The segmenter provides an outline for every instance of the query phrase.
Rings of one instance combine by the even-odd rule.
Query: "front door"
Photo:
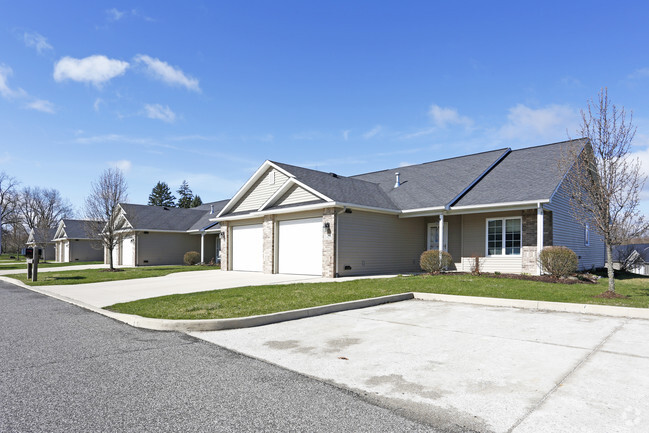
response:
[[[427,250],[439,250],[439,223],[428,223]],[[444,230],[443,243],[444,241],[443,250],[448,252],[448,223],[444,222]]]

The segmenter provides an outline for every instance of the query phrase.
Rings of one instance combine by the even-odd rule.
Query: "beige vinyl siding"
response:
[[[426,232],[427,228],[425,218],[405,218],[401,219],[394,215],[367,212],[354,210],[352,214],[344,213],[337,216],[338,244],[338,252],[337,273],[341,276],[369,274],[419,272],[419,258],[426,245]],[[344,270],[345,266],[351,266],[351,270]]]
[[[279,171],[272,168],[270,168],[261,178],[254,183],[248,191],[231,210],[232,213],[237,212],[256,210],[260,208],[288,179],[288,177]],[[271,184],[269,179],[272,178],[271,172],[274,173],[274,183]]]
[[[580,269],[589,269],[593,267],[603,267],[605,263],[605,251],[604,244],[601,238],[590,228],[590,246],[584,246],[584,226],[571,215],[569,200],[562,187],[552,199],[551,203],[544,206],[544,208],[553,211],[553,244],[556,246],[566,246],[575,252],[579,258],[579,265]]]
[[[479,258],[481,271],[485,272],[518,273],[522,273],[522,260],[521,256],[492,256],[490,257],[483,257]],[[468,272],[472,271],[475,264],[475,259],[472,257],[462,257],[462,262],[458,269],[459,270]]]
[[[462,236],[463,240],[462,257],[470,257],[475,256],[484,257],[486,254],[486,220],[490,218],[513,217],[522,217],[522,211],[508,211],[506,212],[495,212],[489,213],[467,214],[462,216],[463,225]],[[516,256],[520,262],[520,256]]]
[[[294,185],[274,204],[278,206],[308,202],[321,199],[298,185]]]
[[[103,257],[103,250],[99,249],[96,249],[92,247],[91,241],[87,240],[80,240],[71,239],[69,242],[69,255],[70,253],[69,262],[80,261],[101,261]]]
[[[136,245],[137,265],[178,265],[183,264],[183,258],[185,253],[189,251],[195,251],[200,253],[200,236],[183,233],[172,233],[150,232],[147,234],[138,231]]]

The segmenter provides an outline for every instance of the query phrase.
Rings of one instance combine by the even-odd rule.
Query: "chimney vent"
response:
[[[401,183],[400,182],[400,174],[398,171],[395,175],[395,183],[394,188],[398,188],[399,187]]]
[[[214,214],[214,205],[211,205],[210,208],[210,214]]]

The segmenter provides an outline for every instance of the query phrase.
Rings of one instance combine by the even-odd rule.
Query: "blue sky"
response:
[[[504,147],[520,148],[577,137],[579,110],[605,85],[613,102],[633,111],[638,130],[634,150],[649,170],[649,49],[649,5],[645,2],[547,2],[328,1],[46,2],[0,2],[0,168],[26,185],[58,188],[79,211],[91,184],[103,169],[117,165],[127,173],[130,202],[144,203],[157,180],[166,181],[175,191],[184,178],[204,202],[231,197],[264,160],[269,159],[349,175]]]

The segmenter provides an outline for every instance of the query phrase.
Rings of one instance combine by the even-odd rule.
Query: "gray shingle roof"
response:
[[[464,206],[550,199],[557,187],[563,179],[564,173],[559,170],[559,159],[571,149],[583,147],[587,141],[583,139],[574,140],[521,149],[512,151],[479,182],[458,201],[454,206]]]
[[[449,206],[470,206],[550,199],[565,174],[558,169],[558,161],[572,149],[581,148],[586,144],[585,138],[516,150],[501,149],[420,164],[373,172],[347,177],[277,162],[270,161],[294,176],[297,180],[323,194],[335,202],[395,210],[408,210]],[[396,172],[400,173],[400,186],[394,189]],[[236,213],[245,214],[252,211]]]
[[[85,231],[84,226],[84,220],[70,219],[63,219],[64,226],[64,230],[65,234],[68,239],[89,239],[89,238]]]
[[[282,163],[272,162],[295,176],[297,180],[316,190],[335,201],[343,203],[352,203],[358,205],[397,210],[398,208],[385,192],[378,184],[359,179],[326,173],[305,168]]]
[[[508,149],[500,149],[471,155],[385,170],[354,176],[353,178],[378,184],[381,188],[401,210],[444,206],[459,194],[479,176]],[[398,188],[394,188],[397,172],[399,172],[401,184]]]
[[[200,210],[204,212],[203,216],[197,221],[188,229],[191,231],[198,231],[210,227],[214,229],[215,222],[209,219],[216,217],[229,201],[230,200],[222,200],[216,202],[206,203],[197,207],[192,209]],[[214,207],[214,212],[212,215],[210,212],[212,204]],[[218,226],[218,222],[216,225]]]
[[[44,242],[41,238],[41,234],[39,230],[31,230],[29,234],[30,237],[33,238],[36,243],[49,243],[53,240],[57,230],[57,228],[51,228],[53,229],[48,229],[47,234],[47,238]]]
[[[126,213],[126,218],[135,230],[151,230],[174,231],[187,231],[206,214],[205,210],[193,208],[176,208],[131,204],[120,204]]]

